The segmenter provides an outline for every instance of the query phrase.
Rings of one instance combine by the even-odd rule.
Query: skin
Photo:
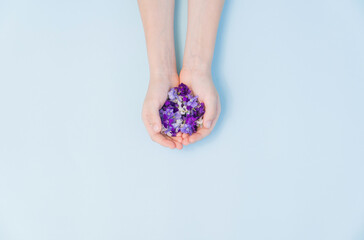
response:
[[[192,90],[194,94],[199,96],[199,101],[205,102],[206,110],[203,122],[203,127],[198,129],[198,131],[190,136],[187,134],[183,134],[183,144],[186,145],[193,143],[202,139],[211,133],[219,117],[221,110],[220,98],[212,80],[211,67],[215,45],[216,36],[219,22],[224,3],[224,0],[189,0],[188,5],[188,20],[186,42],[182,69],[180,75],[180,82],[185,83]]]
[[[216,37],[219,21],[224,2],[223,0],[189,0],[188,5],[188,22],[185,51],[184,54],[183,66],[179,76],[177,72],[175,54],[173,25],[174,15],[174,0],[138,0],[139,7],[144,29],[147,47],[150,76],[149,86],[143,106],[142,117],[145,126],[152,140],[165,147],[181,149],[186,145],[193,143],[202,139],[211,133],[218,119],[221,109],[220,100],[212,79],[211,68]],[[184,83],[192,90],[194,94],[199,96],[199,101],[205,102],[206,110],[203,125],[197,132],[191,135],[178,133],[177,137],[169,137],[160,133],[162,127],[159,115],[159,110],[163,105],[167,97],[169,89],[179,85],[179,83]]]

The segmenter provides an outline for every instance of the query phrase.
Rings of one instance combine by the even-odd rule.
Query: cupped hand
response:
[[[213,82],[212,77],[211,71],[207,70],[198,70],[182,69],[180,75],[180,82],[186,84],[192,91],[194,95],[198,95],[199,102],[204,102],[205,106],[205,113],[203,119],[203,127],[200,127],[196,132],[191,135],[186,134],[182,134],[182,141],[183,145],[187,145],[193,143],[202,139],[210,134],[214,127],[219,117],[221,110],[220,98],[216,89]]]
[[[142,119],[147,130],[152,140],[158,143],[163,146],[173,149],[175,148],[180,149],[183,147],[181,133],[180,133],[175,137],[170,137],[165,135],[161,133],[162,126],[159,111],[163,105],[167,98],[168,92],[170,88],[178,86],[179,82],[178,74],[173,75],[167,74],[157,74],[151,76],[147,93],[144,102],[142,112]]]

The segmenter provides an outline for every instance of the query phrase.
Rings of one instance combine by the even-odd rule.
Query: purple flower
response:
[[[185,96],[191,93],[191,91],[185,84],[181,83],[178,87],[178,91],[179,95],[184,96]]]
[[[186,133],[190,135],[193,133],[193,127],[187,124],[184,124],[182,128],[181,127],[181,132],[184,133]]]
[[[196,96],[192,98],[187,102],[187,106],[192,106],[190,107],[195,108],[198,104],[198,99],[197,101],[198,97],[199,96]]]
[[[168,97],[165,103],[159,111],[161,119],[162,125],[162,133],[163,133],[169,136],[175,136],[179,132],[186,133],[190,135],[195,132],[196,132],[198,128],[202,126],[203,116],[205,112],[205,108],[204,103],[200,103],[198,100],[198,96],[194,96],[189,88],[185,84],[181,83],[178,87],[172,88],[168,93]]]
[[[177,98],[177,88],[173,88],[168,92],[168,96],[170,100],[173,100]]]

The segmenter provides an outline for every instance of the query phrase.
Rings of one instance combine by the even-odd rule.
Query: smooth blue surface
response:
[[[143,32],[136,1],[97,0],[89,1],[1,0],[0,8],[0,240],[64,240],[95,239],[152,240],[203,240],[363,240],[364,235],[364,4],[362,0],[254,1],[227,1],[223,13],[217,43],[213,68],[214,79],[221,97],[223,110],[219,124],[211,136],[181,151],[164,149],[150,140],[141,122],[140,113],[148,82],[148,66]],[[177,54],[181,63],[186,25],[186,1],[178,1],[176,16]]]

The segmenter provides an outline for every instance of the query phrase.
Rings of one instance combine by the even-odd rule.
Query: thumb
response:
[[[146,126],[154,132],[157,133],[161,131],[161,120],[159,114],[159,110],[153,109],[145,109],[147,110],[143,111],[143,119]]]
[[[217,102],[215,101],[208,103],[204,106],[206,106],[206,111],[204,115],[203,125],[205,128],[209,128],[213,125],[212,124],[216,117],[217,113]]]

